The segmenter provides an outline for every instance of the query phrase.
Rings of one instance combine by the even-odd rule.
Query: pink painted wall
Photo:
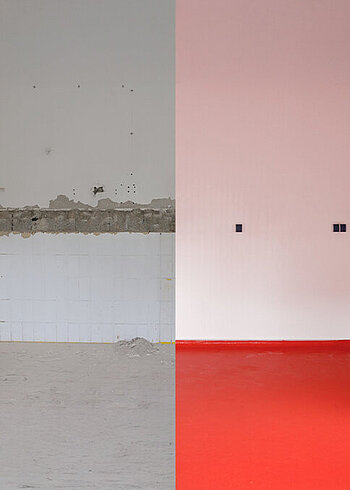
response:
[[[350,31],[350,1],[344,0],[177,0],[177,141],[176,145],[177,189],[177,339],[334,339],[350,337]],[[348,233],[332,233],[332,223],[348,223]],[[234,223],[243,223],[244,232],[240,234],[233,231]]]

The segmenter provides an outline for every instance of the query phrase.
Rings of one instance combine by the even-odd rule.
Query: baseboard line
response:
[[[288,350],[292,349],[323,350],[333,349],[338,350],[350,351],[350,339],[342,339],[306,340],[300,339],[302,340],[176,340],[176,347],[180,348],[201,349],[240,349],[263,350]]]

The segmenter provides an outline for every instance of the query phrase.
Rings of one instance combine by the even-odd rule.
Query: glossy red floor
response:
[[[350,348],[348,343],[326,343],[231,344],[177,345],[177,440],[176,444],[177,464],[177,490],[269,489],[274,490],[350,490]]]

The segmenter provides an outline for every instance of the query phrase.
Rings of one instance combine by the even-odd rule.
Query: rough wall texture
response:
[[[98,209],[71,209],[67,210],[49,209],[0,209],[0,233],[5,234],[13,232],[16,233],[33,233],[40,232],[57,233],[61,232],[70,233],[80,232],[84,233],[125,232],[175,232],[175,210],[172,206],[171,208],[155,209],[110,209],[106,210]]]

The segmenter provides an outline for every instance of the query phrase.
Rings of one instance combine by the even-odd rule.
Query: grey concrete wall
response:
[[[110,203],[132,203],[147,205],[155,199],[174,199],[174,65],[175,61],[174,38],[174,0],[0,0],[1,60],[0,93],[0,205],[5,208],[40,207],[63,207],[57,196],[65,196],[64,208],[72,209],[78,201],[82,205],[110,207]]]
[[[0,236],[0,298],[0,340],[73,341],[109,342],[141,336],[153,341],[172,341],[174,337],[174,250],[165,250],[165,244],[173,243],[175,227],[174,187],[175,53],[175,0],[0,0]]]

